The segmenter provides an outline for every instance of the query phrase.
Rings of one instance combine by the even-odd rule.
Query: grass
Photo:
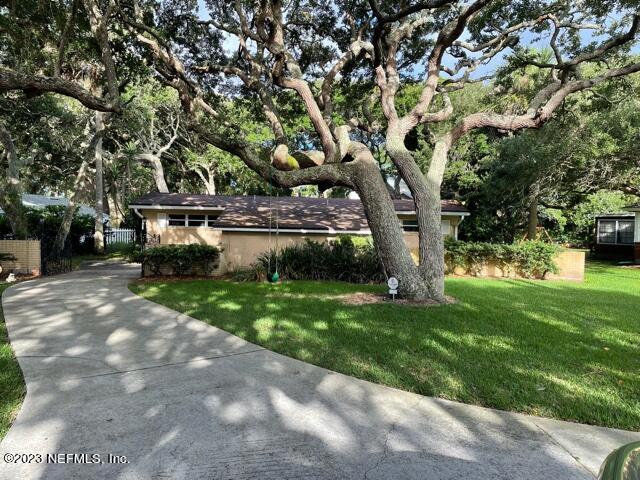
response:
[[[3,316],[1,302],[0,304],[0,440],[4,437],[7,432],[21,405],[26,392],[25,386],[22,373],[9,342],[6,327]],[[0,282],[0,297],[9,284]]]
[[[288,282],[278,285],[205,280],[135,283],[129,288],[144,297],[195,317],[274,351],[356,377],[418,393],[489,407],[578,422],[640,431],[640,270],[601,264],[589,264],[585,282],[447,278],[447,293],[459,299],[457,304],[437,307],[414,307],[386,304],[346,305],[336,299],[336,295],[358,292],[381,292],[383,287],[353,285],[342,283]]]

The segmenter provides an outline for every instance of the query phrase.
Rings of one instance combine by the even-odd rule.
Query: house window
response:
[[[215,223],[219,216],[218,214],[209,214],[211,215],[207,215],[207,227],[215,227]]]
[[[158,223],[161,229],[167,226],[180,227],[215,227],[214,223],[220,214],[213,214],[209,215],[201,214],[169,214],[167,222],[165,214],[158,214]]]
[[[598,223],[597,242],[601,244],[633,244],[634,240],[634,221],[624,220],[599,220]]]
[[[616,243],[623,244],[634,244],[634,221],[618,221],[618,242]]]
[[[205,226],[206,219],[206,215],[190,215],[192,214],[188,215],[188,226],[193,227],[201,227]]]
[[[404,231],[411,232],[417,232],[419,231],[417,219],[412,219],[408,220],[404,219],[403,221],[402,219],[402,227]]]
[[[186,215],[182,214],[169,214],[169,223],[168,221],[169,226],[185,226],[186,219]]]
[[[402,219],[402,225],[403,231],[408,232],[417,232],[419,231],[417,219]],[[441,232],[443,236],[449,236],[451,232],[451,225],[449,220],[442,220],[441,225]]]

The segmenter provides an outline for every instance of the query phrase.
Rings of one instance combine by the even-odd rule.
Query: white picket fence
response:
[[[134,243],[135,239],[135,229],[117,228],[116,229],[112,229],[105,232],[105,236],[107,245],[129,243]]]

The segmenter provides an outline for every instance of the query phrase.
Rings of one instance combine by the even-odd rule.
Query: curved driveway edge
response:
[[[17,284],[4,292],[2,303],[11,341],[25,376],[27,395],[17,419],[0,446],[0,479],[300,479],[459,479],[560,479],[593,479],[604,457],[615,447],[640,438],[638,433],[588,426],[487,409],[408,393],[338,374],[268,351],[216,328],[136,296],[128,290],[127,283],[138,274],[139,267],[120,263],[95,263],[67,275]],[[3,456],[33,453],[32,463],[5,464]]]

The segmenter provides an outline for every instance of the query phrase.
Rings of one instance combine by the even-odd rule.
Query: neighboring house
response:
[[[629,260],[634,260],[640,264],[640,204],[630,206],[625,209],[628,213],[600,215],[596,217],[596,235],[594,249],[596,255],[602,258],[615,258]]]
[[[252,264],[261,253],[275,247],[276,237],[276,217],[278,225],[278,243],[280,247],[309,239],[321,242],[330,240],[341,234],[366,236],[371,234],[366,219],[361,201],[353,199],[334,199],[299,197],[231,196],[160,193],[151,193],[141,197],[129,206],[138,215],[144,219],[147,234],[159,236],[160,244],[182,244],[201,243],[223,247],[221,273]],[[413,255],[417,257],[418,245],[417,225],[414,202],[410,200],[394,200],[395,208],[404,231],[405,240]],[[442,201],[442,235],[457,238],[459,224],[469,213],[465,207],[455,201]]]
[[[59,206],[66,207],[68,203],[68,199],[63,196],[52,196],[32,194],[22,194],[22,202],[25,207],[38,209],[42,209],[49,206]],[[94,208],[85,205],[81,205],[78,210],[78,213],[84,215],[89,215],[95,218],[95,212]],[[103,218],[105,222],[109,220],[109,216],[104,213]],[[0,208],[0,214],[4,214],[3,210]]]

